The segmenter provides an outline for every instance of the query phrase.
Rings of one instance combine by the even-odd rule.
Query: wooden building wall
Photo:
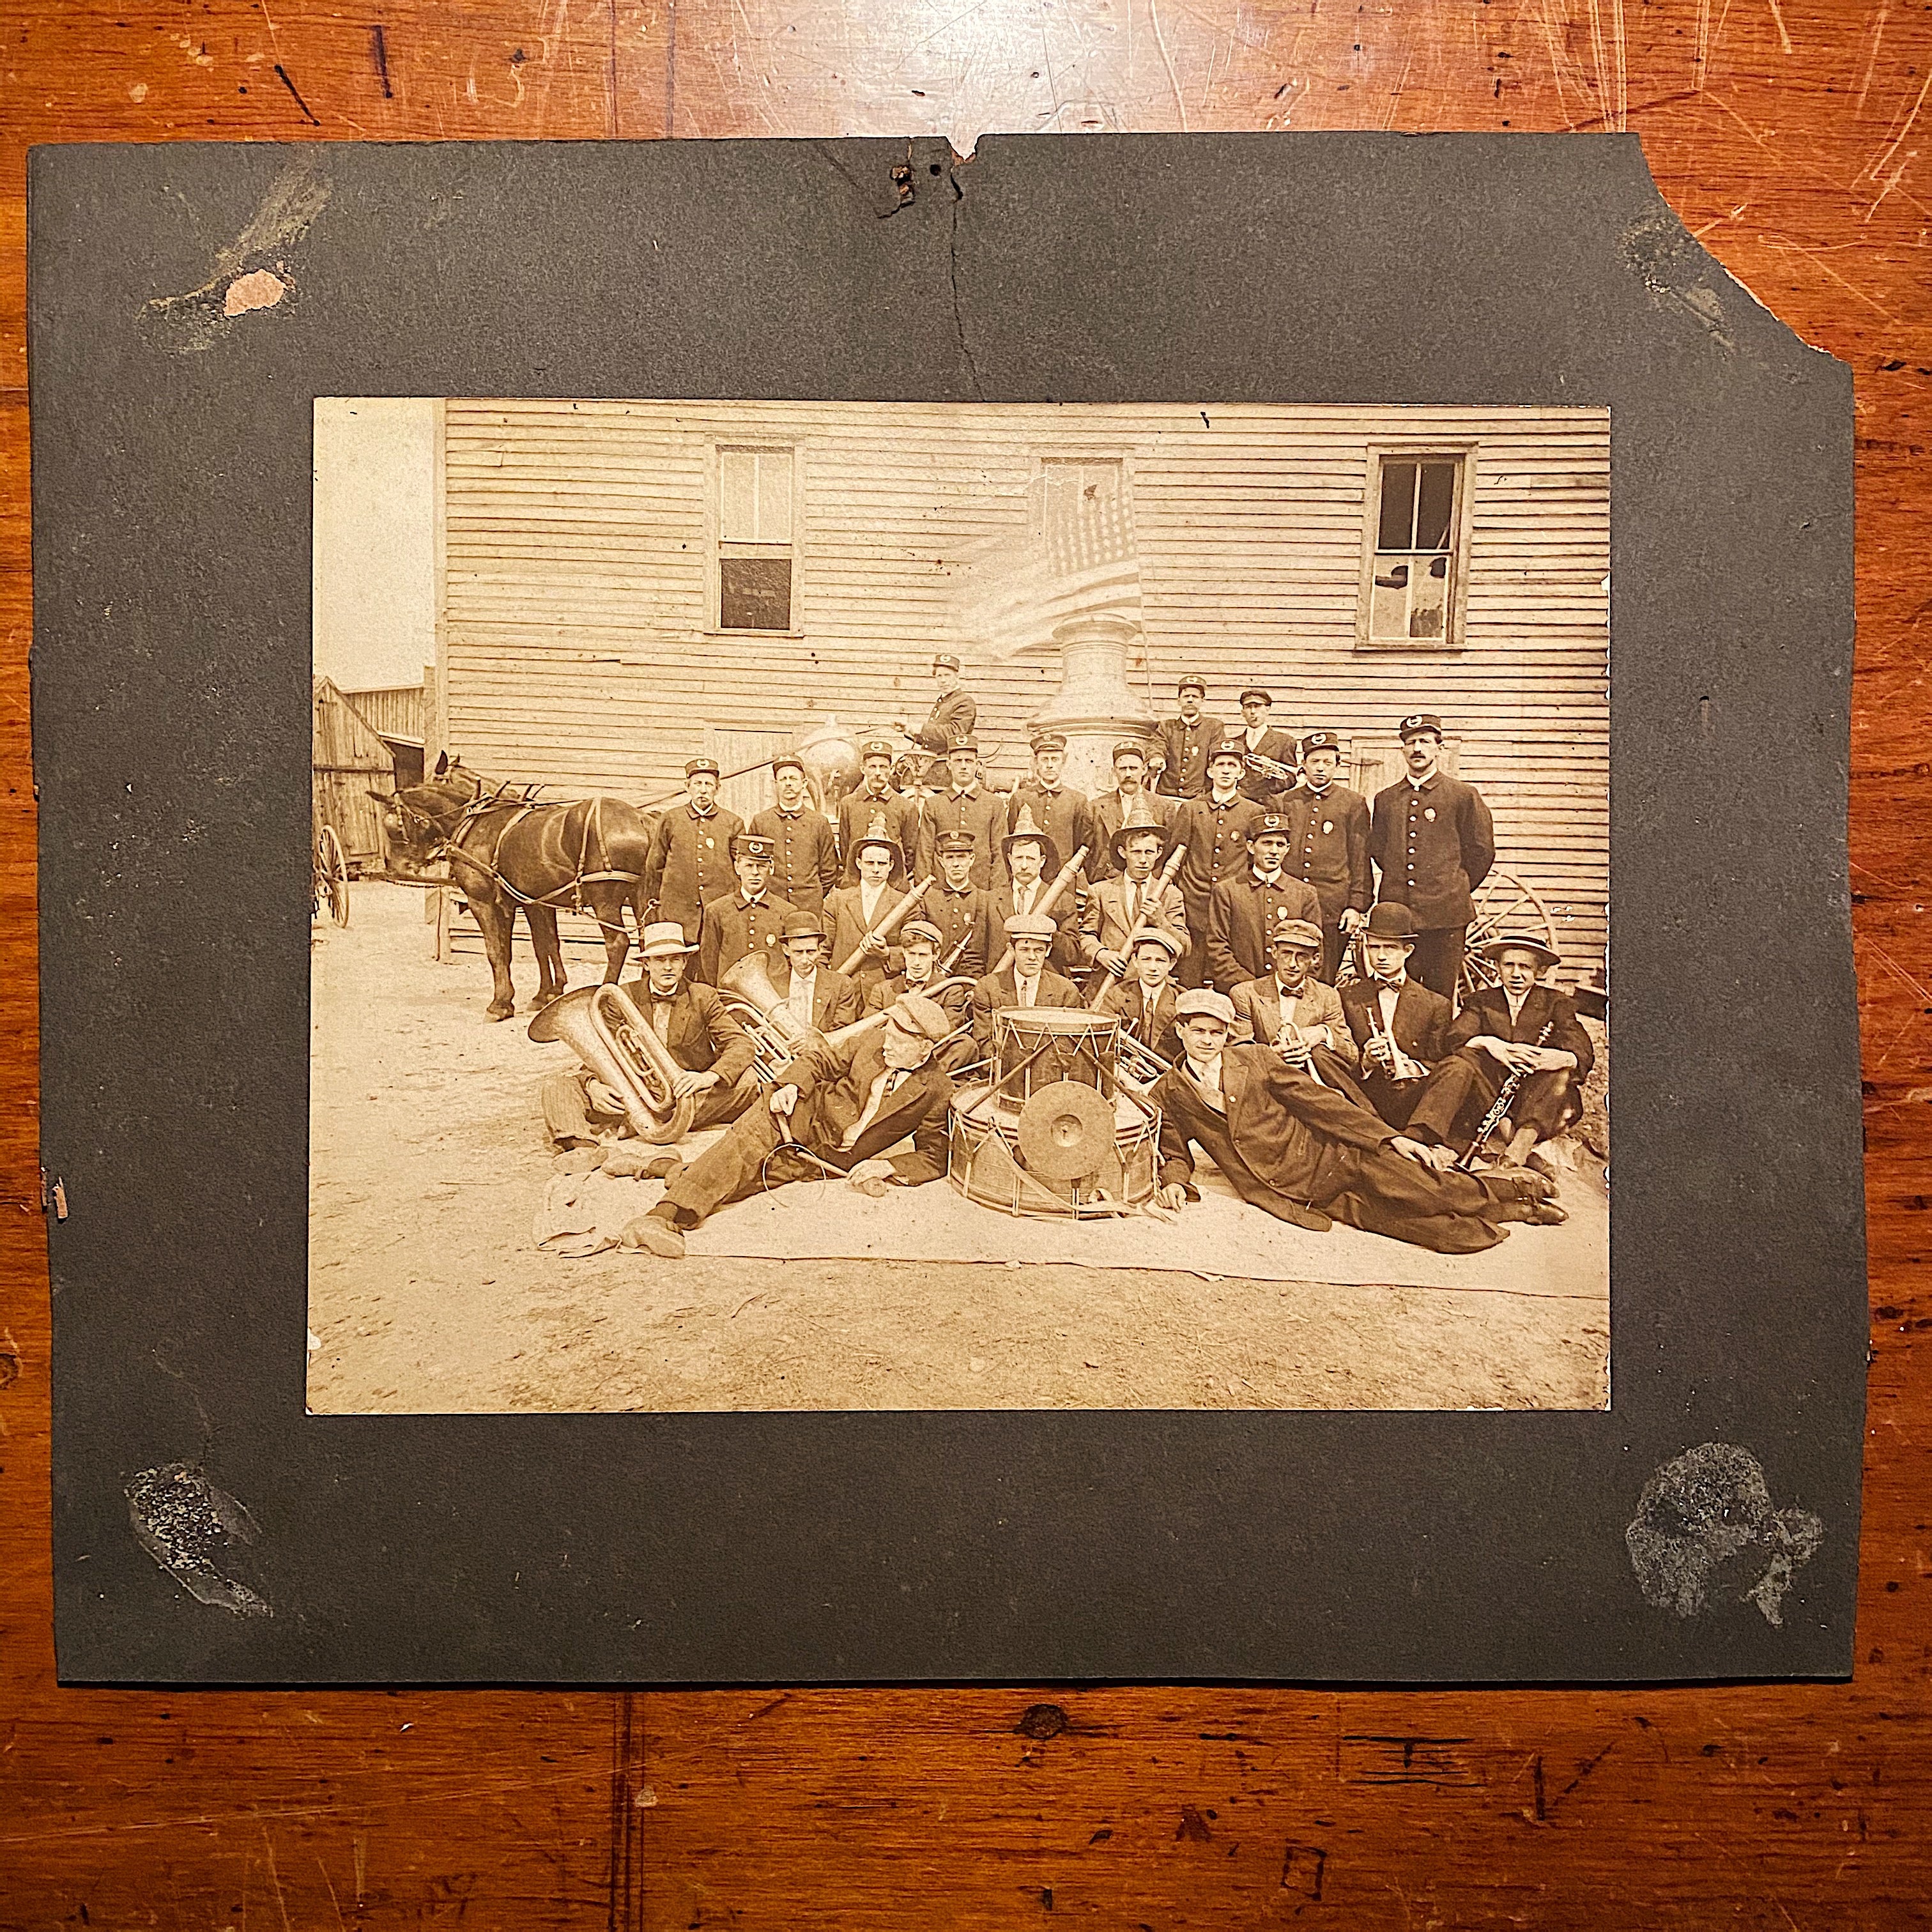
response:
[[[1523,874],[1552,905],[1573,968],[1602,962],[1608,880],[1609,424],[1605,411],[1476,408],[450,401],[446,406],[443,606],[438,623],[442,716],[450,748],[490,774],[638,798],[673,784],[692,752],[780,742],[812,714],[854,727],[925,716],[934,649],[960,650],[1004,785],[1024,768],[1025,722],[1056,687],[1052,655],[994,656],[959,628],[968,586],[1035,544],[1041,460],[1091,455],[1125,461],[1146,651],[1134,674],[1163,715],[1184,670],[1207,680],[1210,712],[1232,722],[1242,684],[1270,685],[1278,725],[1341,731],[1358,780],[1371,790],[1399,770],[1394,724],[1412,709],[1443,713],[1456,765],[1491,800],[1503,865]],[[1467,449],[1469,512],[1463,649],[1360,649],[1357,640],[1373,449],[1418,442]],[[794,634],[745,636],[711,628],[716,448],[746,440],[794,446],[800,466]]]
[[[425,698],[422,684],[345,690],[342,694],[363,719],[379,734],[398,736],[422,744],[425,736]]]
[[[386,850],[380,810],[368,795],[370,790],[393,792],[394,765],[388,746],[330,680],[314,680],[312,691],[312,790],[316,821],[332,825],[350,861],[357,866],[380,865]]]

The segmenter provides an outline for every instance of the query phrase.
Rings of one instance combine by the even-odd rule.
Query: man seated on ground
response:
[[[1108,985],[1094,1005],[1096,1012],[1117,1016],[1122,1030],[1163,1060],[1173,1063],[1180,1051],[1174,1028],[1178,991],[1172,976],[1186,951],[1186,942],[1170,928],[1158,926],[1146,931],[1133,946],[1129,975],[1121,983]]]
[[[731,836],[728,848],[739,883],[735,890],[716,896],[705,903],[698,938],[697,978],[709,986],[717,986],[723,973],[748,954],[757,953],[770,964],[776,958],[784,922],[800,909],[771,890],[776,848],[772,840],[761,835],[742,832]]]
[[[1234,986],[1264,976],[1270,970],[1271,935],[1290,920],[1321,922],[1319,898],[1312,887],[1284,868],[1288,845],[1288,820],[1270,812],[1256,818],[1246,830],[1250,865],[1215,884],[1208,899],[1205,939],[1208,978],[1215,988],[1232,996]]]
[[[1378,1115],[1392,1126],[1406,1126],[1420,1096],[1426,1076],[1449,1053],[1448,1032],[1454,1016],[1448,1000],[1408,976],[1407,963],[1416,946],[1416,928],[1408,908],[1384,902],[1373,907],[1360,935],[1370,976],[1340,990],[1344,1014],[1360,1055],[1360,1084]]]
[[[1322,929],[1311,921],[1289,921],[1271,938],[1272,971],[1268,977],[1244,982],[1233,991],[1235,1043],[1256,1042],[1274,1048],[1284,1060],[1364,1108],[1371,1106],[1358,1082],[1359,1054],[1336,992],[1312,976],[1324,942]]]
[[[1058,931],[1050,915],[1018,912],[1006,919],[1005,929],[1012,958],[1009,964],[981,979],[972,990],[974,1043],[980,1055],[990,1052],[993,1045],[994,1013],[1003,1010],[1039,1007],[1080,1008],[1084,1004],[1077,987],[1050,968],[1047,959]]]
[[[624,1229],[622,1244],[669,1259],[683,1256],[686,1234],[722,1205],[796,1180],[837,1174],[875,1196],[890,1185],[913,1186],[941,1178],[946,1172],[951,1080],[932,1060],[936,1047],[952,1030],[950,1018],[935,1001],[908,993],[886,1008],[881,1024],[835,1047],[822,1040],[808,1043],[782,1070],[766,1106],[746,1112],[716,1144],[670,1180],[662,1202]],[[888,1152],[910,1137],[910,1151]]]
[[[1124,976],[1128,967],[1124,950],[1127,940],[1143,916],[1179,938],[1184,957],[1190,943],[1183,898],[1179,886],[1171,880],[1155,902],[1155,877],[1167,848],[1166,833],[1159,824],[1135,821],[1122,828],[1112,841],[1117,871],[1092,888],[1081,912],[1077,943],[1083,964],[1102,968],[1117,982]]]
[[[940,929],[924,920],[910,919],[898,928],[896,956],[901,962],[900,969],[874,983],[864,995],[867,1013],[886,1010],[898,998],[910,992],[934,998],[946,1012],[956,1030],[970,1022],[970,987],[964,984],[946,985],[943,992],[933,990],[941,983],[938,970]],[[962,1037],[945,1048],[941,1060],[949,1067],[964,1064],[971,1054],[969,1043]]]
[[[1234,1009],[1225,994],[1197,990],[1178,1002],[1183,1062],[1155,1084],[1150,1097],[1162,1109],[1159,1205],[1172,1210],[1197,1199],[1192,1146],[1202,1148],[1244,1200],[1284,1220],[1314,1232],[1327,1232],[1334,1220],[1442,1252],[1478,1252],[1502,1241],[1510,1221],[1552,1224],[1568,1218],[1548,1198],[1554,1190],[1546,1178],[1524,1169],[1478,1176],[1436,1168],[1426,1147],[1289,1065],[1269,1047],[1230,1043]]]
[[[1532,936],[1504,934],[1480,949],[1496,968],[1502,984],[1478,992],[1456,1017],[1447,1036],[1451,1054],[1432,1072],[1409,1117],[1408,1128],[1416,1137],[1462,1153],[1508,1077],[1522,1074],[1502,1124],[1508,1130],[1501,1160],[1507,1165],[1523,1166],[1540,1144],[1556,1138],[1580,1114],[1582,1084],[1594,1064],[1593,1043],[1578,1020],[1572,998],[1554,987],[1538,984],[1538,975],[1561,963],[1559,955]]]
[[[753,1042],[711,986],[686,982],[686,958],[696,950],[684,942],[682,927],[674,920],[646,926],[640,948],[644,973],[622,986],[682,1070],[672,1081],[674,1097],[694,1096],[692,1132],[731,1121],[746,1110],[760,1093],[752,1070]],[[587,1070],[549,1075],[542,1082],[541,1096],[547,1130],[559,1148],[592,1148],[627,1136],[630,1131],[621,1099]],[[638,1156],[641,1172],[666,1171],[676,1162],[674,1153],[654,1149]]]
[[[826,963],[827,940],[820,918],[794,911],[782,928],[784,960],[772,980],[781,995],[780,1006],[800,1024],[827,1034],[862,1016],[862,997],[852,981]]]

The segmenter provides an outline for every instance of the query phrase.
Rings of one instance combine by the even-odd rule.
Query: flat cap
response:
[[[1036,913],[1014,913],[1004,920],[1004,931],[1007,938],[1014,940],[1022,938],[1040,939],[1051,942],[1058,934],[1057,922],[1048,915]]]
[[[1236,1016],[1233,1001],[1226,995],[1210,989],[1202,988],[1183,993],[1178,1000],[1175,1010],[1177,1022],[1192,1017],[1213,1017],[1232,1028]]]
[[[908,992],[897,997],[885,1010],[888,1021],[906,1034],[934,1042],[946,1040],[955,1029],[944,1009],[936,1001],[924,994]]]

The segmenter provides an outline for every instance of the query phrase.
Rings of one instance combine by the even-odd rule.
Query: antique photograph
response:
[[[314,1413],[1010,1408],[1601,1409],[1610,1403],[1610,413],[1600,407],[327,398],[315,403],[308,1405]]]

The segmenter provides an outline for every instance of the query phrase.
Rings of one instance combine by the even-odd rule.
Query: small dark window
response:
[[[1368,641],[1372,644],[1448,643],[1453,615],[1462,458],[1387,456],[1380,459],[1377,489],[1376,537],[1368,592]]]
[[[789,558],[727,556],[719,558],[720,629],[789,631],[790,626],[791,562]]]

